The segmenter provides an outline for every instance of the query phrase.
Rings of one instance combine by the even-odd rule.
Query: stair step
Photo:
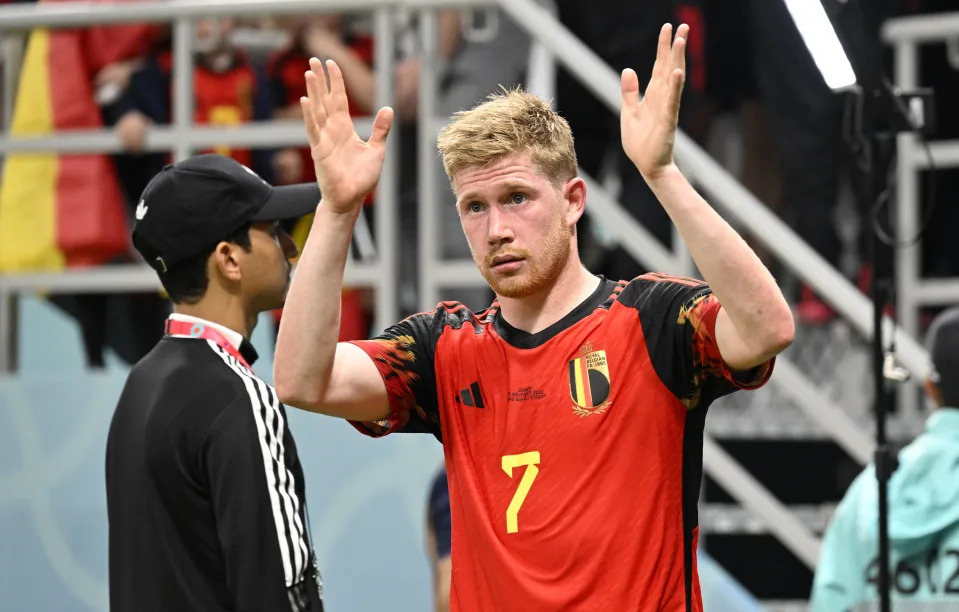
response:
[[[704,538],[708,538],[712,534],[722,535],[739,534],[753,535],[770,533],[765,524],[748,510],[736,504],[710,503],[701,503],[699,507],[699,518],[700,528]],[[824,504],[789,505],[788,509],[794,513],[809,529],[818,534],[822,534],[836,509],[837,503],[822,503]]]
[[[766,612],[807,612],[809,605],[809,600],[762,600],[761,603]]]

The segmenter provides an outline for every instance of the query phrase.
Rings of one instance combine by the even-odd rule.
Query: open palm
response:
[[[374,189],[378,181],[386,150],[386,141],[393,119],[393,110],[386,106],[377,113],[369,140],[364,141],[357,135],[350,115],[342,72],[335,62],[328,60],[326,65],[329,76],[329,88],[321,61],[313,57],[310,61],[310,70],[305,73],[307,96],[300,99],[317,180],[325,205],[338,212],[357,210],[366,196]]]
[[[689,27],[684,24],[677,28],[675,41],[672,36],[672,25],[666,24],[660,32],[657,54],[651,78],[641,101],[639,97],[639,83],[637,75],[632,69],[623,70],[621,79],[622,99],[621,122],[622,148],[647,180],[655,178],[666,169],[673,165],[673,148],[682,92],[685,80],[685,50]]]

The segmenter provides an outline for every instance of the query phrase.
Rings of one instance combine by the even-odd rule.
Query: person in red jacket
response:
[[[272,101],[264,73],[256,68],[243,51],[233,46],[230,37],[235,25],[232,18],[202,19],[196,22],[196,38],[195,69],[193,78],[194,100],[194,123],[198,125],[236,125],[270,118],[272,114]],[[129,87],[113,105],[110,111],[117,117],[116,128],[119,138],[128,152],[135,155],[142,151],[147,129],[152,124],[169,124],[172,119],[172,51],[167,39],[148,57],[143,66],[132,75]],[[252,169],[272,183],[271,150],[256,150],[219,146],[209,151],[229,156]],[[141,174],[151,177],[169,161],[169,156],[161,155],[143,155],[143,160],[149,167]]]
[[[26,152],[8,156],[0,214],[7,232],[0,239],[0,273],[95,266],[129,262],[134,257],[127,232],[137,200],[126,194],[110,155],[95,153],[34,155]],[[160,29],[157,25],[135,23],[75,28],[37,28],[30,33],[19,81],[10,129],[15,135],[98,129],[112,123],[104,108],[123,87]],[[157,332],[167,313],[166,303],[154,292],[123,293],[61,294],[50,296],[49,301],[77,321],[82,335],[86,366],[104,368],[110,351],[130,365],[147,353],[161,336]],[[24,185],[23,175],[39,178]],[[62,3],[70,0],[44,0],[44,4]],[[38,108],[46,119],[37,123]],[[13,182],[22,186],[15,190],[7,189]],[[54,225],[45,230],[43,218]]]
[[[289,25],[291,44],[270,58],[267,69],[274,106],[273,117],[280,119],[292,118],[301,119],[302,115],[299,104],[300,97],[307,94],[302,74],[308,69],[310,56],[333,59],[343,68],[349,99],[349,110],[352,117],[369,115],[374,103],[373,40],[368,34],[348,31],[340,16],[325,15],[294,20]],[[355,288],[343,288],[340,341],[367,339],[372,320],[370,292]],[[316,181],[309,147],[290,147],[278,150],[273,157],[273,169],[277,184],[282,185]],[[312,221],[312,214],[298,220],[291,230],[295,243],[302,249]],[[367,221],[371,220],[370,207],[374,198],[372,193],[366,197],[364,209]],[[278,310],[273,313],[278,325],[283,311]],[[358,256],[362,258],[371,254],[359,252]]]
[[[349,109],[352,116],[367,116],[372,109],[374,93],[373,58],[373,40],[368,34],[344,32],[341,19],[337,16],[326,15],[291,21],[288,29],[292,43],[271,57],[267,69],[275,109],[272,115],[276,118],[302,118],[298,99],[306,94],[303,78],[310,57],[331,58],[343,67],[346,84],[350,96]],[[278,184],[290,184],[315,180],[308,146],[297,148],[292,147],[278,151],[273,160]]]

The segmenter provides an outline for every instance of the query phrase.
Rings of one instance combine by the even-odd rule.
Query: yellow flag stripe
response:
[[[0,184],[0,271],[5,272],[58,269],[64,267],[64,258],[57,245],[56,224],[56,194],[58,170],[58,157],[52,153],[35,154],[13,154],[6,159]],[[15,135],[50,134],[54,128],[49,66],[49,30],[39,29],[31,33],[23,65],[10,132]]]
[[[581,406],[588,406],[588,400],[585,396],[585,387],[582,376],[582,369],[581,364],[582,358],[577,358],[574,362],[575,389],[576,403]]]

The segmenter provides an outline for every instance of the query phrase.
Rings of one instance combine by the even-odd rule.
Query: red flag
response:
[[[129,252],[128,224],[125,207],[112,161],[107,155],[59,155],[51,153],[13,154],[8,157],[0,186],[0,271],[26,271],[101,264]],[[97,72],[109,63],[137,56],[155,31],[155,26],[134,25],[81,29],[38,29],[31,32],[19,84],[10,132],[13,136],[42,135],[70,129],[93,129],[102,127],[100,111],[94,98],[93,81]]]

